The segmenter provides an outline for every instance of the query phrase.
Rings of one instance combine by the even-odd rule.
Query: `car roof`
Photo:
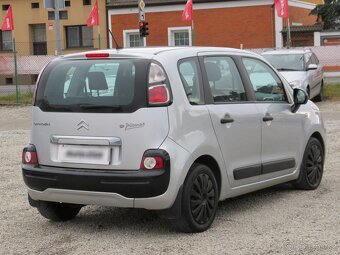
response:
[[[155,57],[156,55],[169,54],[181,56],[184,51],[186,54],[190,53],[194,56],[200,53],[209,52],[223,52],[231,54],[236,54],[251,55],[258,56],[257,54],[250,52],[242,50],[232,48],[218,47],[139,47],[135,48],[110,49],[90,51],[70,54],[62,56],[60,58],[71,59],[85,59],[87,54],[93,54],[108,53],[110,57],[116,57],[139,58],[145,58],[150,59]]]
[[[302,54],[307,53],[312,51],[309,49],[279,49],[277,50],[273,50],[267,51],[260,53],[263,55],[274,55],[291,54]]]

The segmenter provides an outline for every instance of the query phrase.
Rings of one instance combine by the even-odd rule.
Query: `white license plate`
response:
[[[70,145],[60,145],[58,151],[58,160],[61,162],[75,163],[90,164],[97,164],[108,165],[110,162],[110,148],[102,146],[90,146]]]

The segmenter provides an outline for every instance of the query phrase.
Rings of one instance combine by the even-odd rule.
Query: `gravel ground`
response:
[[[28,205],[26,192],[20,171],[21,151],[28,140],[29,135],[31,108],[27,107],[12,108],[0,107],[0,195],[0,254],[143,254],[300,254],[340,254],[340,156],[340,102],[324,102],[319,105],[323,112],[328,134],[327,155],[324,178],[319,188],[315,191],[300,191],[292,189],[289,185],[282,185],[228,200],[220,203],[216,218],[211,228],[207,232],[196,234],[185,234],[176,232],[170,221],[159,219],[152,211],[89,206],[82,209],[78,217],[66,223],[56,223],[50,222],[41,217],[36,210]]]

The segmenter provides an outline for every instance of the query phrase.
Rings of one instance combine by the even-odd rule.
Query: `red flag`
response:
[[[277,11],[277,15],[280,17],[284,18],[288,18],[288,0],[276,0],[274,1],[275,3],[275,7]]]
[[[8,9],[4,17],[1,29],[3,30],[3,31],[14,30],[13,17],[12,9],[11,5],[9,5]]]
[[[193,4],[192,0],[187,0],[187,4],[186,2],[185,8],[182,14],[181,19],[183,21],[192,21],[193,19]]]
[[[99,21],[98,6],[98,0],[96,0],[96,1],[93,7],[87,20],[87,26],[97,26],[99,25]]]

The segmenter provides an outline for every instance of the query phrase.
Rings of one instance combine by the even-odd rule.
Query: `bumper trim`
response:
[[[26,185],[32,190],[41,192],[50,189],[99,192],[115,193],[127,198],[147,198],[159,196],[165,193],[168,188],[170,180],[170,158],[167,152],[163,150],[156,149],[146,151],[143,156],[161,156],[164,161],[164,168],[155,170],[106,170],[92,169],[55,167],[39,165],[34,165],[22,164],[22,170],[23,178]]]
[[[76,204],[87,205],[95,205],[108,206],[123,207],[134,208],[134,199],[125,197],[115,193],[100,192],[88,191],[72,190],[60,189],[52,189],[50,188],[43,191],[38,191],[28,188],[28,193],[31,198],[36,201],[45,201],[60,202]]]

